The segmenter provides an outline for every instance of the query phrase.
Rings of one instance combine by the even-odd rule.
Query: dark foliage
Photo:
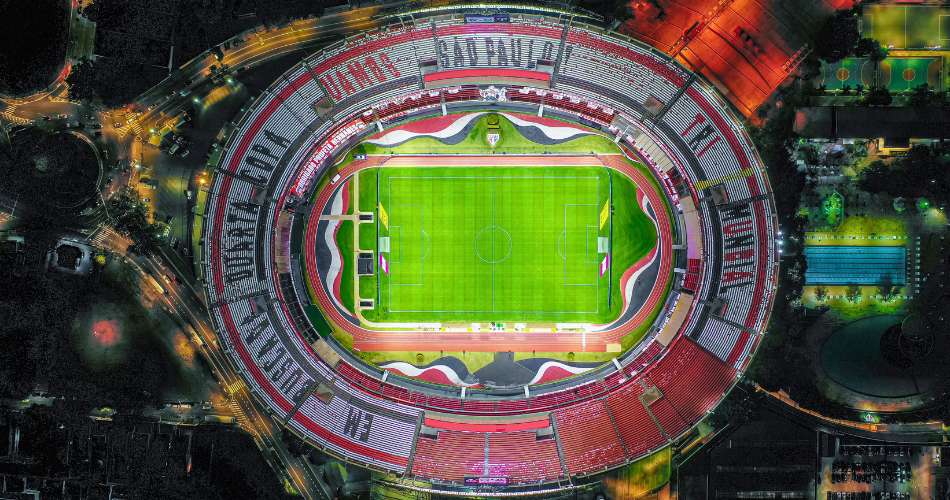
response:
[[[61,0],[0,0],[0,92],[12,94],[27,94],[44,88],[52,82],[65,63],[67,24],[67,3]]]
[[[125,190],[113,195],[108,202],[109,213],[116,228],[130,236],[141,251],[149,252],[159,241],[158,227],[154,224],[149,224],[147,209],[132,190]]]
[[[96,193],[98,174],[98,164],[94,153],[90,147],[74,136],[64,133],[52,133],[36,128],[28,128],[15,131],[11,138],[11,148],[0,151],[0,178],[4,179],[3,191],[20,196],[19,200],[40,218],[50,217],[61,218],[75,214],[78,203],[91,198]],[[69,211],[63,207],[74,207]]]
[[[836,62],[852,54],[859,40],[857,11],[852,10],[841,10],[836,12],[834,16],[828,19],[818,34],[815,46],[818,57],[828,62]]]
[[[877,40],[868,38],[863,38],[857,41],[854,51],[854,55],[861,57],[866,57],[875,62],[879,62],[886,58],[888,53],[887,49],[882,46]]]
[[[871,164],[863,171],[860,181],[861,188],[871,193],[886,193],[892,196],[910,198],[926,197],[932,204],[945,205],[950,201],[950,146],[937,144],[932,146],[924,145],[913,146],[907,155],[889,164],[878,161]]]

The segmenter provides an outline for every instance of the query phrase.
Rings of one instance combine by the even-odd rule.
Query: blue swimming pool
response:
[[[893,285],[904,285],[906,281],[906,248],[902,246],[806,246],[805,251],[807,266],[805,280],[807,285],[876,285],[882,283],[888,276]]]

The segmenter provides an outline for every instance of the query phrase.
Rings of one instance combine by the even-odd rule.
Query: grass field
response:
[[[650,184],[638,187],[630,178],[601,166],[592,167],[586,154],[619,154],[611,139],[600,135],[583,136],[557,144],[538,144],[527,138],[504,117],[500,117],[501,140],[492,148],[487,142],[487,115],[476,120],[466,137],[459,143],[447,144],[429,137],[417,137],[397,146],[382,148],[364,142],[348,152],[324,179],[345,168],[357,154],[378,155],[537,154],[581,154],[577,166],[535,164],[537,157],[515,166],[438,167],[405,162],[360,170],[351,180],[352,212],[373,213],[375,220],[354,225],[344,221],[336,237],[345,264],[340,297],[351,311],[357,298],[375,298],[375,307],[358,311],[360,316],[378,330],[405,328],[391,323],[439,322],[444,324],[503,323],[509,330],[521,322],[537,326],[568,322],[607,323],[618,317],[623,307],[620,275],[657,245],[656,227],[636,203],[638,189],[661,190],[646,167],[632,162],[630,166],[643,171]],[[366,362],[403,361],[420,367],[444,356],[456,357],[473,372],[494,360],[493,354],[432,350],[420,352],[357,352]],[[353,279],[356,249],[372,250],[377,257],[374,274]],[[624,336],[620,345],[629,349],[646,333],[660,309]],[[609,273],[600,275],[604,241],[613,231]],[[613,353],[576,353],[570,358],[586,362],[606,361],[617,355]],[[335,327],[332,334],[345,348],[352,348],[352,337]],[[606,224],[601,225],[601,212],[612,194],[614,205]],[[536,357],[530,345],[515,358]],[[390,273],[380,271],[379,254],[386,259]],[[563,360],[566,353],[552,352],[543,356]],[[653,207],[669,213],[669,206]]]
[[[583,167],[485,168],[380,168],[380,214],[384,210],[389,217],[381,217],[380,236],[389,239],[388,272],[380,274],[378,321],[509,321],[553,322],[564,321],[605,321],[620,308],[608,308],[609,277],[600,273],[610,229],[607,219],[601,224],[600,214],[609,199],[611,177],[605,169]]]
[[[940,46],[945,49],[950,47],[950,6],[900,5],[873,4],[863,7],[862,26],[862,37],[878,39],[885,47],[896,49],[924,49]]]

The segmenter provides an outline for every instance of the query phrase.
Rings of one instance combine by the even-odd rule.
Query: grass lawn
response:
[[[342,276],[340,282],[340,295],[341,301],[346,308],[352,311],[354,303],[354,288],[353,273],[355,273],[353,238],[353,221],[341,221],[338,231],[336,239],[338,247],[340,251],[343,263]]]
[[[488,123],[486,114],[477,119],[465,139],[457,144],[448,144],[431,137],[417,137],[395,147],[385,147],[367,143],[362,144],[367,154],[484,154],[488,153],[503,154],[539,154],[547,152],[571,153],[616,152],[616,146],[609,138],[595,134],[583,136],[559,144],[545,145],[536,143],[522,136],[515,126],[503,116],[499,116],[500,139],[493,149],[487,141]]]
[[[375,223],[363,223],[359,225],[359,245],[360,249],[376,249],[376,241],[377,231]]]
[[[802,301],[805,306],[811,308],[826,306],[838,313],[842,319],[853,320],[870,316],[896,314],[903,313],[906,305],[906,288],[898,287],[893,297],[886,301],[881,297],[879,287],[871,285],[859,286],[860,296],[853,302],[848,299],[848,286],[820,286],[808,285],[803,287]],[[815,294],[819,287],[825,289],[825,297],[820,302]]]
[[[208,195],[207,191],[203,189],[198,189],[196,193],[195,212],[192,218],[192,234],[191,238],[192,252],[193,259],[197,260],[201,258],[201,240],[203,232],[203,228],[204,218]],[[200,276],[200,273],[195,274]]]
[[[397,361],[405,362],[417,366],[425,366],[445,356],[452,356],[463,362],[470,372],[474,372],[491,363],[494,359],[494,352],[438,352],[387,351],[389,352],[355,352],[364,361],[377,365]]]
[[[896,246],[908,244],[908,235],[903,221],[897,217],[850,216],[845,218],[841,225],[833,231],[811,231],[805,233],[805,246]]]
[[[605,480],[608,490],[613,498],[640,498],[668,483],[671,476],[671,450],[669,446],[617,470],[609,475]]]

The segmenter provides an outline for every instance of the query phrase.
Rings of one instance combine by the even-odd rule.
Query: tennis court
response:
[[[894,285],[904,285],[906,281],[906,248],[902,246],[805,246],[805,254],[807,262],[806,285],[877,285],[889,280]]]

